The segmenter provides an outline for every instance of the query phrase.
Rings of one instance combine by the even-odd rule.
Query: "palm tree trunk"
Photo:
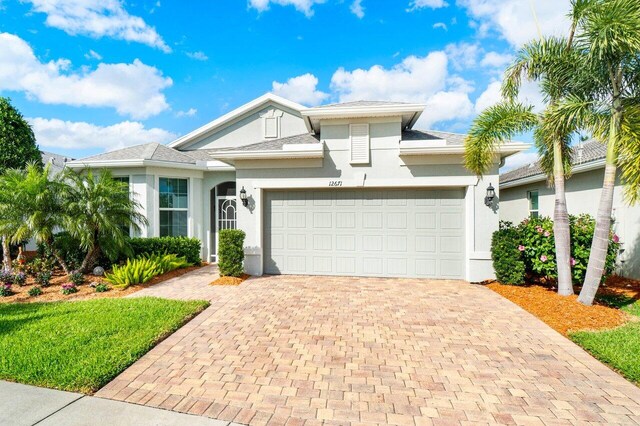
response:
[[[12,262],[10,250],[10,245],[9,238],[6,236],[2,236],[2,240],[3,262],[3,270],[8,271],[12,270]]]
[[[557,261],[558,277],[558,294],[565,296],[574,295],[570,260],[570,227],[566,201],[565,188],[564,166],[562,159],[562,150],[560,140],[554,141],[554,174],[555,196],[554,219],[554,237]]]
[[[96,244],[92,249],[90,249],[84,259],[79,270],[83,273],[87,273],[88,269],[92,267],[95,263],[100,254],[101,248]]]
[[[46,245],[49,251],[53,256],[56,260],[65,273],[65,274],[69,275],[70,273],[69,267],[63,257],[59,254],[58,250],[54,247],[53,241],[46,241],[44,244]]]
[[[608,248],[611,225],[611,220],[616,171],[616,145],[621,117],[621,107],[619,99],[614,99],[614,109],[611,120],[609,139],[607,149],[605,171],[600,203],[597,214],[594,234],[584,283],[579,296],[578,301],[586,305],[592,305],[603,276]]]

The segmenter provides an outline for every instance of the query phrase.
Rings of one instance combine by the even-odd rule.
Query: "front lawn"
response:
[[[161,340],[209,305],[207,301],[182,301],[153,298],[135,299],[104,299],[88,301],[0,305],[0,379],[65,390],[92,393],[99,389],[147,352]]]

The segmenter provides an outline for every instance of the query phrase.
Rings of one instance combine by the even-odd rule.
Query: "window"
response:
[[[527,197],[529,200],[529,207],[530,217],[533,218],[538,218],[539,216],[539,195],[538,191],[530,191],[527,193]]]
[[[370,153],[369,124],[350,124],[351,159],[350,163],[361,164],[366,164],[370,162]]]
[[[188,236],[188,180],[176,178],[159,178],[160,236]]]
[[[130,182],[129,177],[130,176],[121,176],[117,177],[113,177],[113,180],[124,183],[128,187]],[[131,233],[130,227],[127,225],[121,225],[120,227],[122,230],[125,236],[130,236],[130,231]]]

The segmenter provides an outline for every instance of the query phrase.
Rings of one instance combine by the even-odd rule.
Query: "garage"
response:
[[[265,196],[264,225],[264,271],[268,274],[332,275],[461,279],[465,277],[464,188],[450,189],[364,189],[300,190],[266,191]]]

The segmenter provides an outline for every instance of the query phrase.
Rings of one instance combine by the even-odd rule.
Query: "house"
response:
[[[553,216],[555,200],[554,189],[547,185],[546,178],[537,162],[505,173],[500,176],[500,219],[517,223],[530,216]],[[566,191],[568,213],[575,215],[584,213],[596,216],[600,198],[605,166],[606,146],[596,141],[591,140],[579,144],[572,149],[571,158],[573,175],[566,182]],[[622,244],[619,259],[619,272],[626,276],[640,279],[640,206],[630,206],[624,202],[624,189],[618,177],[615,186],[613,208],[614,230],[619,237]]]
[[[76,169],[107,168],[130,185],[150,223],[140,232],[141,236],[185,235],[202,239],[203,259],[215,261],[217,234],[222,229],[239,228],[245,231],[245,269],[250,274],[300,274],[448,278],[478,281],[494,276],[489,251],[492,232],[498,228],[498,212],[495,203],[485,201],[489,184],[498,182],[498,167],[503,157],[528,149],[527,144],[511,143],[503,146],[493,168],[482,181],[462,166],[464,135],[435,131],[421,131],[412,129],[423,112],[424,105],[395,102],[353,102],[308,108],[272,94],[265,94],[167,145],[149,144],[127,148],[71,162],[68,166]]]

